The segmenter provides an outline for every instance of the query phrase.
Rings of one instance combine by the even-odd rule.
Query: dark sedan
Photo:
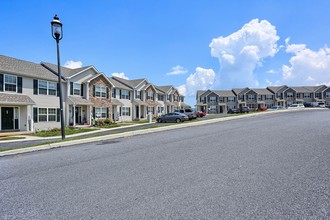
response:
[[[164,122],[175,122],[177,123],[189,120],[188,116],[182,113],[174,112],[173,113],[169,113],[161,116],[157,118],[157,122],[161,123]]]

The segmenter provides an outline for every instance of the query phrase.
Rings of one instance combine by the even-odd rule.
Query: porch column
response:
[[[73,127],[77,126],[76,125],[76,118],[75,109],[76,105],[74,103],[73,108]]]

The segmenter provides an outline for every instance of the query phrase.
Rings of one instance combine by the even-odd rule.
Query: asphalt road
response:
[[[58,138],[54,138],[50,139],[46,137],[42,139],[36,140],[32,140],[9,142],[0,142],[0,150],[9,149],[21,148],[23,147],[32,146],[45,143],[52,141],[61,140],[61,139],[60,135]],[[145,129],[151,127],[160,126],[164,126],[168,124],[166,123],[148,123],[144,124],[141,124],[137,126],[133,127],[120,127],[113,130],[112,129],[101,131],[97,133],[99,135],[104,135],[115,134],[119,132],[125,132],[137,130],[141,129]],[[216,114],[210,114],[205,117],[201,118],[197,118],[197,121],[202,120],[227,116],[227,114],[220,114],[222,115]],[[83,133],[78,137],[87,137],[92,136],[87,131],[87,133]],[[70,136],[66,136],[66,139],[70,139]]]
[[[311,219],[330,219],[330,111],[308,111],[298,112],[289,112],[223,122],[96,143],[62,148],[16,156],[0,157],[0,219]]]

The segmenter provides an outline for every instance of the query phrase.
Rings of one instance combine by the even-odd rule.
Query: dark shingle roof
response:
[[[259,95],[273,95],[273,93],[267,89],[261,88],[253,88],[255,89],[250,89],[255,92]]]
[[[65,67],[61,66],[61,75],[65,77],[66,78],[68,78],[80,72],[88,69],[92,67],[93,66],[88,66],[72,69]],[[57,74],[58,70],[58,66],[54,64],[43,62],[40,64],[42,65],[46,68],[48,68],[56,74]]]
[[[129,80],[118,77],[113,77],[115,76],[111,77],[115,80],[120,82],[120,83],[124,84],[129,87],[133,89],[146,79],[139,79]]]
[[[113,79],[112,77],[108,77],[108,78],[110,81],[114,86],[114,87],[127,90],[132,90],[131,88],[122,83],[118,81]]]
[[[0,72],[5,72],[19,75],[34,78],[50,80],[57,81],[58,79],[56,75],[42,66],[42,65],[31,62],[26,61],[6,56],[0,55]]]

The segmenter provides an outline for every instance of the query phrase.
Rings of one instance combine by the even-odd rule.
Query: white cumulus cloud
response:
[[[126,79],[128,80],[129,78],[125,75],[126,74],[122,72],[120,73],[112,73],[112,76],[121,78]]]
[[[184,74],[188,72],[188,70],[183,67],[179,65],[178,65],[174,67],[172,67],[171,72],[166,73],[166,75],[175,75]]]
[[[226,37],[221,36],[213,39],[209,46],[211,47],[211,56],[218,58],[220,65],[220,72],[216,79],[217,81],[215,87],[219,87],[221,89],[230,89],[236,87],[256,86],[258,83],[254,74],[255,67],[262,66],[263,60],[268,57],[273,57],[278,52],[279,48],[277,45],[278,37],[275,26],[271,25],[268,21],[264,20],[253,19],[253,20],[246,24],[238,31]]]
[[[193,96],[195,95],[197,90],[204,90],[208,89],[214,84],[215,78],[215,72],[211,69],[206,69],[199,67],[197,67],[194,74],[191,74],[186,80],[186,84],[179,87],[181,91],[185,93],[186,96]]]
[[[327,46],[321,47],[318,51],[314,51],[310,49],[304,44],[289,44],[289,38],[286,41],[286,52],[293,54],[289,61],[289,65],[282,65],[282,80],[284,84],[293,85],[308,85],[327,84],[327,82],[330,82],[330,50]]]
[[[187,92],[186,94],[186,85],[184,84],[179,86],[178,85],[177,89],[180,95],[186,96]]]
[[[74,69],[82,67],[82,62],[80,61],[74,61],[70,60],[68,61],[64,64],[64,68],[65,67],[69,68]]]

